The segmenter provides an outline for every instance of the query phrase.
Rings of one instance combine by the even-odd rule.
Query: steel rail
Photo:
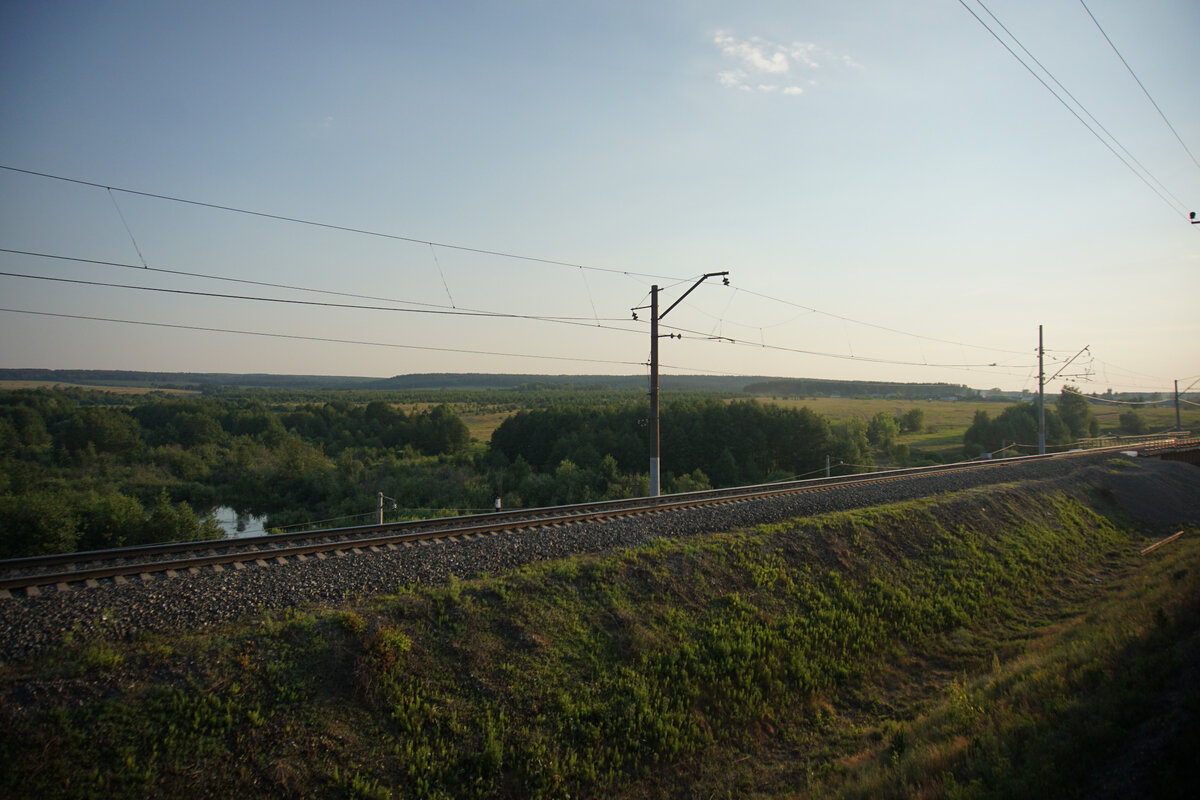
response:
[[[660,496],[442,518],[243,538],[143,546],[0,561],[0,570],[9,573],[0,579],[0,592],[24,589],[28,595],[37,593],[39,587],[69,588],[71,584],[95,585],[101,580],[166,573],[173,575],[205,567],[242,569],[249,563],[267,566],[315,556],[319,558],[365,550],[377,550],[415,542],[574,524],[611,518],[752,500],[854,485],[866,485],[926,476],[1130,450],[1129,444],[1086,450],[893,470]],[[1140,443],[1144,450],[1200,446],[1200,438],[1183,440],[1164,438],[1153,443]],[[53,571],[29,571],[59,566]]]

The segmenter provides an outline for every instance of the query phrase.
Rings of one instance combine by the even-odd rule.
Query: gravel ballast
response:
[[[870,485],[839,486],[793,496],[731,503],[680,511],[652,513],[606,521],[437,541],[262,567],[135,580],[123,585],[106,585],[0,600],[0,661],[22,660],[61,643],[67,634],[85,638],[96,635],[122,637],[144,632],[189,629],[228,623],[259,612],[335,603],[388,592],[413,584],[439,584],[453,575],[460,578],[495,573],[537,561],[639,546],[653,539],[732,530],[799,517],[905,501],[989,485],[1031,480],[1078,482],[1089,476],[1102,480],[1114,498],[1149,535],[1165,526],[1200,522],[1200,471],[1191,465],[1147,459],[1138,460],[1136,469],[1110,470],[1111,453],[1064,459],[990,465],[986,469],[922,476]],[[1154,512],[1139,520],[1138,507],[1143,504]]]

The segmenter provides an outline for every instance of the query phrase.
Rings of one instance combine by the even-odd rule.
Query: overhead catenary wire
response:
[[[1129,406],[1147,406],[1168,404],[1173,403],[1173,399],[1165,399],[1142,401],[1135,401],[1114,399],[1096,395],[1081,394],[1088,401],[1114,405]]]
[[[131,189],[105,186],[98,183],[4,165],[0,165],[0,169],[70,183],[104,189],[110,194],[114,191],[152,198],[330,229],[370,236],[376,236],[429,246],[434,252],[434,258],[451,306],[456,308],[434,249],[439,247],[579,269],[674,281],[674,285],[685,283],[691,278],[675,278],[602,267],[594,267],[571,262],[524,256],[495,250],[440,243],[429,240],[384,233],[361,228],[336,225],[160,194]],[[805,306],[739,287],[739,291],[764,299],[785,304],[854,324],[861,325],[916,339],[998,352],[1016,353],[1016,351],[925,336]],[[115,266],[133,266],[98,260],[74,258],[0,248],[0,252],[10,252],[89,263],[108,264]],[[445,308],[443,306],[405,301],[395,301],[347,293],[329,292],[362,299],[374,299],[433,308]],[[243,279],[223,278],[175,270],[158,270],[175,274],[243,282]],[[890,363],[903,366],[938,366],[921,362],[880,360],[876,363]],[[522,316],[488,311],[467,311],[481,316],[518,317]],[[284,288],[284,285],[265,282],[244,281],[251,284]],[[293,286],[287,288],[303,291],[326,291]],[[599,323],[593,300],[594,320]],[[150,269],[147,265],[143,263],[143,268]],[[861,360],[852,354],[854,360]]]
[[[0,271],[0,276],[61,283],[222,299],[366,311],[471,317],[528,320],[597,327],[596,323],[590,318],[555,317],[549,316],[516,314],[511,312],[473,311],[457,309],[411,308],[357,304],[233,294],[147,286],[22,273]],[[598,327],[630,333],[630,329],[610,325]],[[610,319],[611,322],[625,321],[621,319]]]
[[[130,264],[0,248],[2,252],[86,263],[107,265],[177,275],[348,297],[400,304],[403,308],[344,303],[332,303],[139,286],[96,282],[12,273],[1,273],[9,276],[107,286],[116,288],[274,303],[286,303],[351,309],[531,320],[598,327],[633,333],[629,328],[601,325],[585,272],[589,270],[641,277],[659,277],[648,274],[524,256],[498,251],[444,244],[427,240],[317,222],[128,189],[104,186],[96,183],[1,165],[0,169],[104,189],[111,197],[114,191],[308,225],[423,244],[430,247],[450,303],[449,310],[443,305],[416,301],[381,298],[331,290],[212,275],[196,272],[150,267],[145,260],[114,197],[113,202],[142,263],[140,267]],[[486,310],[456,308],[436,253],[437,246],[580,269],[592,307],[593,317],[556,317],[544,315],[528,315]],[[759,342],[744,341],[725,336],[716,337],[732,344],[835,359],[902,366],[917,366],[967,370],[997,370],[1004,373],[1020,366],[1000,363],[972,364],[967,362],[951,364],[929,362],[922,347],[921,361],[873,357],[857,354],[852,351],[848,354],[824,352],[812,349],[767,344],[759,326]],[[769,295],[738,287],[736,291],[844,321],[915,339],[1016,355],[1026,355],[1022,352],[921,335],[816,309]],[[712,340],[715,336],[687,330],[691,338]],[[677,279],[676,284],[686,283],[689,279]],[[620,322],[624,319],[608,319],[604,322]]]
[[[454,309],[453,305],[399,299],[327,289],[314,288],[295,285],[218,275],[160,267],[143,267],[122,262],[6,248],[0,248],[0,252],[86,264],[136,269],[149,272],[272,288],[381,302],[387,302],[439,309]]]
[[[143,268],[148,268],[147,262],[119,205],[111,190],[108,190],[108,195],[129,237],[138,256]]]
[[[284,333],[147,321],[55,312],[50,312],[4,307],[0,307],[0,312],[14,313],[45,317],[154,327],[159,328],[241,335],[312,342],[463,354],[587,363],[595,363],[628,366],[640,366],[642,362],[522,353],[418,345]]]
[[[67,313],[0,307],[0,312],[21,314],[44,317],[196,331],[347,345],[430,351],[448,353],[534,359],[644,367],[647,362],[561,356],[414,345],[396,343],[260,331],[167,323],[143,320],[135,320]],[[716,375],[734,377],[758,377],[739,372],[716,370],[709,367],[693,367],[676,364],[662,364],[663,368],[702,375]]]
[[[976,0],[979,4],[996,23],[1045,74],[1057,86],[1063,91],[1066,95],[1104,134],[1160,188],[1174,200],[1179,208],[1186,208],[1186,204],[1173,193],[1159,180],[1082,104],[1053,74],[996,16],[981,0]]]
[[[420,244],[434,248],[442,248],[592,271],[671,281],[664,288],[689,282],[692,278],[679,278],[521,255],[490,249],[469,247],[333,224],[314,221],[132,189],[106,186],[99,183],[0,164],[0,169],[63,182],[103,189],[110,193],[117,192],[317,227]],[[922,335],[818,309],[736,286],[735,291],[847,322],[921,340],[996,352],[1016,353],[1017,351]],[[240,279],[220,277],[176,270],[159,269],[158,271],[259,285],[391,302],[385,298]],[[76,258],[2,248],[0,252],[9,252],[90,263],[131,266],[102,260]],[[435,252],[434,259],[452,308],[456,307]],[[411,305],[421,305],[436,308],[445,306],[404,301],[396,301]],[[145,264],[143,259],[143,269],[156,269]],[[910,362],[896,362],[904,366]],[[486,314],[501,312],[480,312]]]
[[[733,291],[799,309],[803,311],[824,316],[846,322],[920,340],[995,352],[1023,355],[1027,352],[969,343],[936,337],[926,336],[876,323],[870,322],[823,310],[738,286],[733,286]],[[749,329],[762,330],[764,325],[750,325],[736,322],[732,323]]]
[[[1027,63],[987,23],[965,0],[958,0],[961,6],[969,13],[1048,91],[1102,144],[1169,207],[1183,218],[1188,220],[1188,210],[1178,200],[1174,203],[1148,180],[1146,176],[1132,165],[1111,143],[1102,136]],[[974,1],[995,19],[994,15],[981,0]]]
[[[1188,147],[1180,135],[1142,81],[1135,72],[1084,0],[1080,0],[1081,4],[1109,45],[1154,107],[1163,121],[1195,165],[1200,169],[1200,162]]]
[[[430,240],[354,227],[247,209],[230,205],[206,202],[181,197],[107,185],[89,181],[0,164],[2,170],[115,192],[285,222],[330,230],[436,247],[445,249],[562,267],[575,268],[641,278],[661,280],[679,280],[678,278],[607,267],[593,266],[546,258]]]
[[[778,345],[766,344],[723,336],[720,340],[733,345],[800,354],[834,358],[855,361],[902,366],[930,367],[956,369],[982,369],[1001,368],[997,363],[983,364],[933,364],[922,362],[889,359],[850,354],[832,353]],[[697,340],[711,340],[711,336],[706,333],[664,324],[661,328],[681,334],[681,338]],[[1003,369],[1017,368],[1019,365],[1004,365]]]
[[[437,269],[451,307],[455,308],[455,303],[443,270],[437,255],[435,246],[431,243],[429,246],[433,260]]]
[[[0,248],[1,252],[75,262],[118,267],[244,284],[373,300],[419,307],[413,308],[302,300],[165,288],[10,272],[0,272],[0,276],[124,289],[216,298],[358,310],[384,311],[453,316],[468,316],[543,321],[630,332],[629,328],[603,324],[607,322],[624,322],[621,318],[556,317],[448,307],[443,305],[341,292],[156,267],[142,268],[132,264],[4,248]],[[985,368],[1011,368],[1011,365],[986,364],[931,364],[926,361],[918,362],[833,353],[740,340],[722,335],[723,340],[730,343],[793,353],[901,366],[922,366],[960,369]],[[664,325],[691,338],[711,340],[711,335],[688,329]],[[845,321],[858,322],[834,314],[828,315]],[[978,346],[999,352],[1022,353]],[[778,299],[759,294],[766,299]]]

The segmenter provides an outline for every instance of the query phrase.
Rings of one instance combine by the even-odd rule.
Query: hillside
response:
[[[59,383],[87,386],[126,386],[199,391],[229,388],[285,389],[306,391],[347,390],[361,391],[518,389],[639,390],[649,388],[647,375],[544,375],[532,374],[436,373],[399,375],[389,378],[334,376],[204,373],[185,373],[91,370],[0,369],[0,381]],[[969,387],[946,384],[917,384],[785,379],[759,376],[662,375],[661,384],[664,391],[698,391],[728,394],[828,395],[861,396],[883,395],[910,398],[941,397],[948,395],[975,396],[979,393]]]
[[[904,399],[939,399],[950,398],[961,399],[980,398],[980,392],[964,385],[941,383],[909,383],[825,380],[819,379],[777,379],[766,381],[753,381],[744,388],[747,394],[792,397],[880,397]]]
[[[1075,477],[974,489],[923,500],[655,542],[629,550],[556,560],[438,586],[411,585],[380,599],[293,610],[205,631],[84,637],[28,662],[8,662],[0,675],[0,779],[14,797],[409,797],[806,797],[1180,796],[1196,745],[1199,684],[1189,677],[1200,651],[1200,526],[1195,505],[1200,473],[1186,465],[1118,458]],[[1143,557],[1141,549],[1168,531],[1167,522],[1190,525],[1186,536]]]

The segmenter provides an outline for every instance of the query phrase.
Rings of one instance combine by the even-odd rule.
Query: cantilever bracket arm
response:
[[[725,284],[728,285],[728,271],[707,273],[698,279],[695,284],[691,287],[664,311],[659,315],[658,319],[660,320],[675,307],[680,303],[703,282],[710,277],[725,276]]]

